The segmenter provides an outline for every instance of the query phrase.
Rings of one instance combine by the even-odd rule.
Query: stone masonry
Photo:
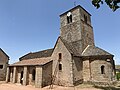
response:
[[[9,60],[9,56],[0,48],[0,81],[5,81],[6,77],[6,73]]]

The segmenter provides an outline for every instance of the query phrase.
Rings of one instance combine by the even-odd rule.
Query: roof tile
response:
[[[92,45],[88,45],[84,51],[83,51],[81,56],[91,56],[104,55],[113,55],[104,50],[98,47]]]
[[[53,61],[49,58],[34,58],[36,59],[23,60],[10,65],[8,66],[25,66],[28,65],[26,66],[37,65],[43,65],[51,61]]]
[[[18,59],[20,59],[20,61],[23,60],[32,59],[37,58],[50,57],[52,55],[53,49],[54,48],[50,49],[49,49],[37,52],[31,53],[29,53],[25,55]]]

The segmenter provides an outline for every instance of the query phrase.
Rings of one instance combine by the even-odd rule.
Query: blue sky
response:
[[[18,61],[19,57],[20,57],[30,52],[34,52],[54,47],[56,41],[60,31],[60,22],[59,15],[68,10],[74,7],[74,1],[76,1],[76,5],[80,5],[84,7],[92,16],[92,22],[94,33],[95,42],[96,46],[97,46],[104,49],[109,52],[115,55],[114,59],[115,59],[116,64],[120,64],[120,36],[120,9],[115,12],[113,12],[109,9],[107,5],[102,5],[101,9],[96,9],[92,6],[91,1],[92,0],[0,0],[0,48],[2,48],[10,57],[10,63],[14,63],[14,62]]]

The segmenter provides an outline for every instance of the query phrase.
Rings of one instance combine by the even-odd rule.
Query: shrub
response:
[[[117,75],[116,76],[117,80],[119,80],[120,78],[120,72],[119,72],[115,74]]]

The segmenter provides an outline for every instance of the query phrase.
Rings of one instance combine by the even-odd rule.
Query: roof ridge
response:
[[[112,54],[105,50],[99,47],[95,47],[103,51],[112,55]]]
[[[90,56],[103,55],[109,55],[114,56],[112,54],[101,48],[91,45],[89,45],[89,47],[88,45],[82,53],[82,56]]]
[[[10,57],[6,54],[2,48],[0,48],[0,49],[8,58]]]
[[[70,52],[72,51],[68,48],[69,47],[65,45],[67,44],[70,45],[70,43],[68,44],[68,42],[61,37],[59,37],[62,41],[65,46],[70,53],[73,54],[73,52]],[[65,41],[65,42],[64,43],[64,41]]]
[[[44,50],[41,51],[33,52],[26,54],[19,58],[19,60],[23,60],[27,59],[36,58],[48,57],[51,56],[52,52],[53,52],[53,48]]]
[[[40,51],[32,52],[29,53],[35,53],[45,51],[54,49],[52,48],[48,48],[50,49],[45,49]]]
[[[67,49],[70,53],[76,56],[80,56],[76,54],[79,54],[76,48],[74,47],[73,42],[69,42],[65,40],[61,37],[60,38]]]
[[[90,46],[92,45],[87,45],[87,46],[83,51],[81,55],[87,50],[89,46]]]

